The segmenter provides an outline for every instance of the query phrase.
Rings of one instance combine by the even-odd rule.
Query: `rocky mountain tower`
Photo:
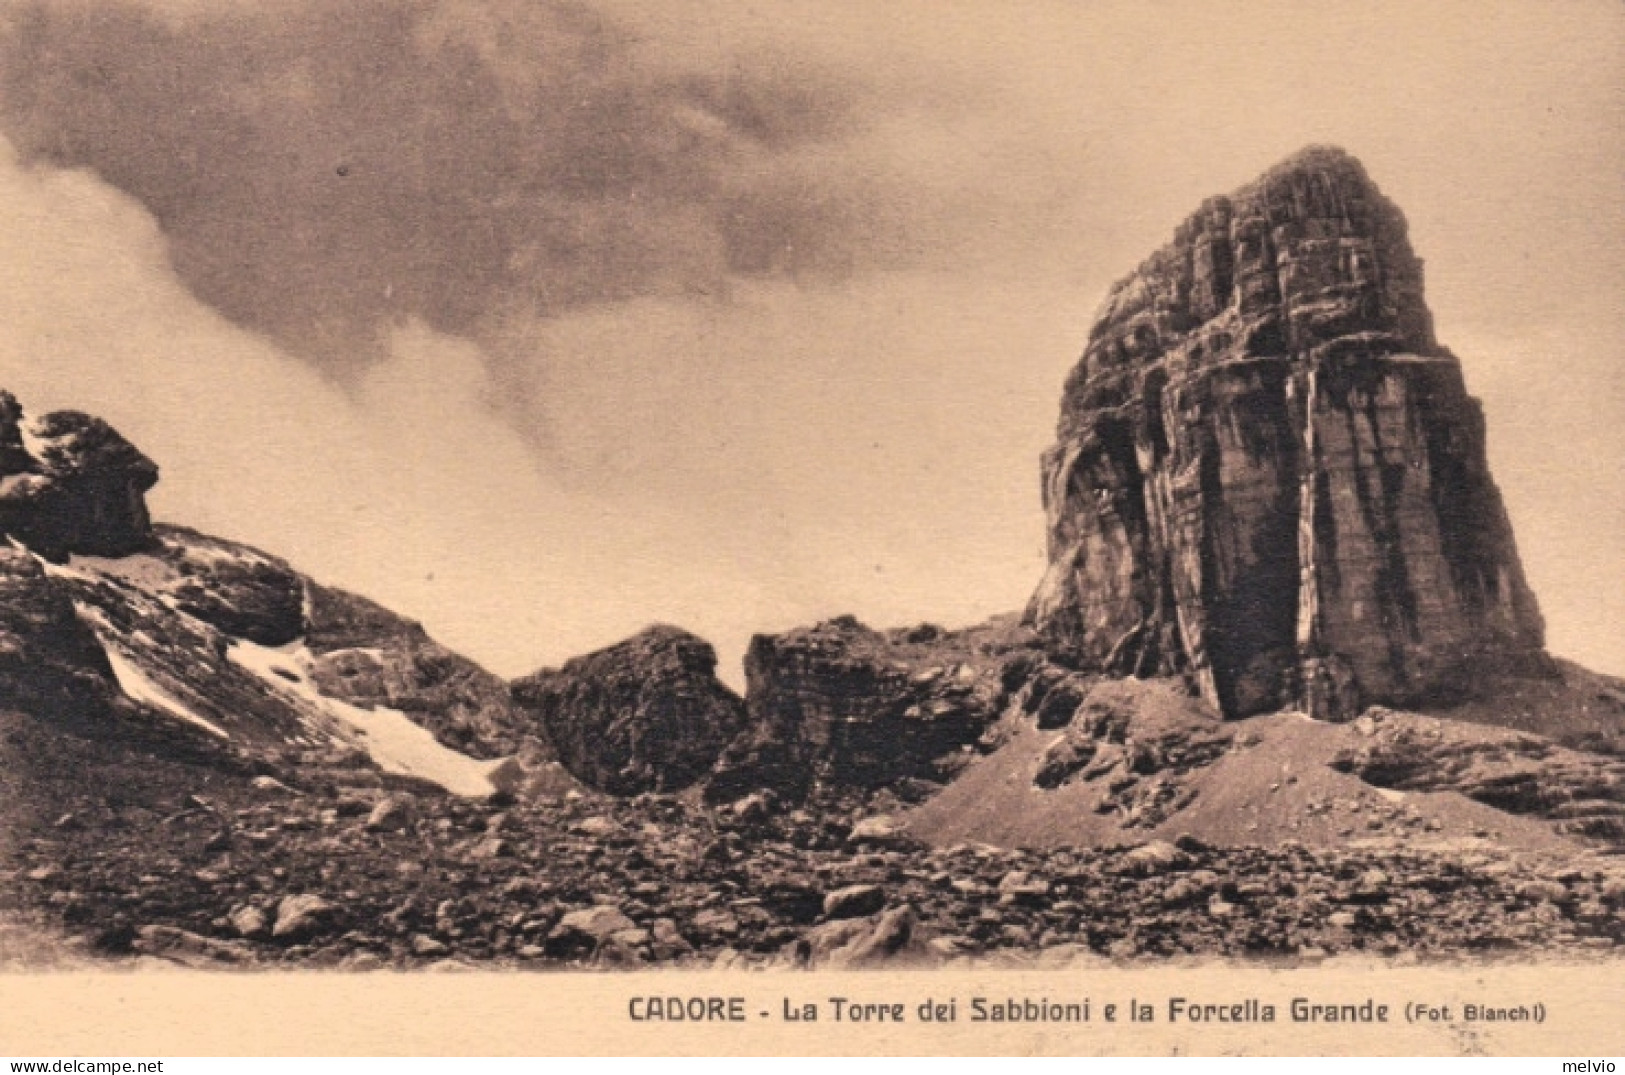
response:
[[[1241,716],[1296,704],[1321,717],[1347,716],[1366,703],[1413,704],[1458,693],[1485,662],[1527,661],[1543,652],[1543,622],[1520,565],[1509,522],[1486,463],[1483,411],[1466,392],[1459,360],[1437,343],[1403,216],[1375,187],[1358,161],[1339,149],[1312,146],[1228,196],[1209,199],[1177,230],[1174,239],[1112,288],[1065,388],[1056,443],[1042,459],[1050,564],[1026,615],[1059,653],[1120,674],[1184,673],[1225,715]]]

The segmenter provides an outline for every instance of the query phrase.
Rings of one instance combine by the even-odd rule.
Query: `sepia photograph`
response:
[[[1625,6],[1603,0],[1377,3],[473,0],[0,0],[0,1011],[0,1056],[531,1055],[549,1053],[1621,1054],[1625,1040],[1625,116]]]

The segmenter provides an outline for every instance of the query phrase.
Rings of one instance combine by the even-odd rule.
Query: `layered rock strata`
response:
[[[496,760],[521,753],[544,761],[551,756],[510,699],[507,682],[436,643],[420,626],[359,597],[318,585],[280,559],[242,544],[150,521],[144,499],[159,469],[103,420],[67,410],[34,418],[0,390],[0,707],[118,739],[143,723],[209,746],[215,755],[368,770],[484,793],[493,789]]]
[[[1459,360],[1437,343],[1403,216],[1374,186],[1358,162],[1338,149],[1311,147],[1227,197],[1212,198],[1178,229],[1173,241],[1112,288],[1066,385],[1056,443],[1042,459],[1050,564],[1026,615],[1057,652],[1111,673],[1185,673],[1208,701],[1232,718],[1295,704],[1318,716],[1345,717],[1366,703],[1414,704],[1460,693],[1477,666],[1540,661],[1543,622],[1520,565],[1508,519],[1486,463],[1483,412],[1466,391]]]

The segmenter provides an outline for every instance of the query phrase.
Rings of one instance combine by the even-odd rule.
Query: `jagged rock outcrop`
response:
[[[1374,786],[1406,792],[1454,791],[1507,813],[1549,818],[1561,834],[1625,842],[1625,760],[1566,748],[1542,736],[1505,729],[1478,727],[1373,707],[1355,721],[1362,738],[1357,746],[1341,751],[1332,767],[1355,774]]]
[[[711,646],[666,627],[510,686],[436,643],[421,625],[363,598],[314,583],[274,555],[181,528],[154,524],[133,551],[95,554],[69,529],[49,556],[12,533],[0,554],[0,917],[76,934],[73,951],[194,966],[466,968],[535,966],[846,967],[967,960],[1068,962],[1191,954],[1319,958],[1331,953],[1615,950],[1625,942],[1625,876],[1585,850],[1617,850],[1625,834],[1625,762],[1572,745],[1619,743],[1625,683],[1574,669],[1481,692],[1455,720],[1370,708],[1351,723],[1314,722],[1289,711],[1231,723],[1177,680],[1112,677],[1054,650],[1011,616],[972,629],[874,631],[847,617],[753,643],[748,706],[715,680]],[[20,422],[0,426],[0,462],[40,478]],[[555,738],[584,780],[621,796],[604,796],[564,775],[547,740]],[[716,808],[666,793],[701,778]],[[1526,731],[1558,726],[1570,747]]]
[[[145,551],[115,558],[73,557],[65,565],[43,564],[47,584],[77,612],[77,621],[111,661],[122,694],[169,720],[206,731],[234,749],[265,757],[296,757],[307,766],[371,767],[425,779],[471,794],[492,790],[484,775],[498,759],[520,751],[531,723],[516,711],[503,680],[436,643],[416,624],[361,598],[317,584],[282,561],[249,546],[158,524]]]
[[[1482,410],[1466,392],[1459,361],[1436,342],[1403,215],[1375,187],[1357,161],[1337,149],[1312,147],[1229,196],[1211,199],[1177,230],[1174,240],[1112,289],[1065,389],[1057,440],[1042,462],[1050,564],[1026,615],[1059,652],[1114,673],[1183,673],[1229,717],[1296,704],[1320,716],[1351,716],[1363,703],[1413,704],[1455,694],[1482,664],[1539,664],[1543,623],[1521,569],[1508,520],[1486,464]]]
[[[704,776],[744,724],[745,704],[715,677],[716,653],[709,643],[676,627],[657,625],[611,647],[568,661],[559,670],[544,670],[513,683],[512,697],[539,720],[565,768],[590,786],[621,795],[682,789]]]
[[[53,412],[35,420],[26,416],[14,396],[0,389],[0,532],[55,561],[73,554],[118,556],[144,549],[151,541],[151,524],[144,495],[158,480],[158,467],[102,420],[76,411]]]
[[[111,666],[95,636],[78,618],[69,595],[54,583],[32,555],[9,547],[0,547],[0,709],[14,708],[54,717],[64,715],[84,716],[104,708],[116,692]]]
[[[347,774],[343,779],[437,784],[458,794],[481,796],[537,776],[554,786],[550,750],[514,706],[506,682],[434,642],[418,624],[353,595],[318,585],[285,562],[246,545],[148,521],[143,495],[157,478],[157,467],[104,422],[75,412],[59,412],[31,422],[11,395],[0,394],[0,650],[0,707],[113,740],[140,735],[163,749],[211,759]]]
[[[421,625],[360,596],[305,580],[308,619],[303,638],[310,654],[313,681],[323,694],[360,706],[396,709],[432,732],[439,743],[477,758],[496,758],[529,747],[532,753],[552,757],[549,750],[532,741],[531,720],[514,706],[507,682],[470,660],[435,641]]]
[[[941,780],[956,771],[962,752],[972,747],[999,716],[1016,675],[1028,671],[1034,654],[1022,632],[999,623],[950,633],[930,625],[881,633],[848,616],[778,635],[756,635],[745,659],[750,729],[726,752],[706,790],[711,799],[724,802],[762,786],[798,795],[814,784],[871,788],[905,779]]]
[[[293,642],[306,632],[304,579],[285,562],[239,544],[210,537],[186,528],[158,525],[153,530],[158,537],[149,550],[162,563],[174,569],[174,582],[167,589],[178,609],[232,636],[267,646],[280,646]]]
[[[1105,791],[1095,810],[1121,815],[1125,828],[1153,828],[1189,804],[1196,792],[1180,778],[1215,761],[1231,748],[1235,725],[1227,723],[1167,681],[1107,680],[1095,684],[1075,711],[1064,733],[1042,755],[1033,783],[1040,788],[1056,788],[1075,780],[1100,782]]]

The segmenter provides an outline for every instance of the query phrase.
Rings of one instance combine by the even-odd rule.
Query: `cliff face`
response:
[[[1404,219],[1350,155],[1312,147],[1227,197],[1211,199],[1177,230],[1174,240],[1112,289],[1065,388],[1057,442],[1042,459],[1050,563],[1026,616],[1058,651],[1116,674],[1184,673],[1229,717],[1297,704],[1318,716],[1346,716],[1365,703],[1409,704],[1449,696],[1485,660],[1532,660],[1543,648],[1543,623],[1518,561],[1510,526],[1486,463],[1483,413],[1465,389],[1459,361],[1436,342]]]

